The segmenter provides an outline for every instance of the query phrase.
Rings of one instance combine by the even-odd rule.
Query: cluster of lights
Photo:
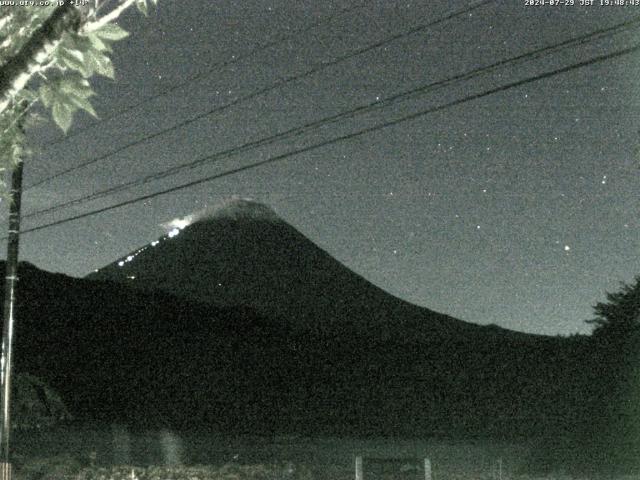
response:
[[[184,217],[186,218],[172,220],[167,226],[173,227],[167,234],[170,239],[178,235],[180,232],[182,230],[192,223],[191,217]]]
[[[176,219],[172,221],[169,225],[173,227],[167,234],[168,238],[172,238],[176,236],[186,227],[191,223],[191,220],[187,218],[183,219]],[[132,261],[138,255],[144,251],[148,248],[148,246],[144,246],[132,254],[128,255],[126,259],[118,261],[118,266],[123,267],[127,263]],[[150,246],[153,247],[157,246],[161,240],[155,240],[150,243]],[[129,279],[135,279],[135,276],[128,276]]]
[[[123,267],[126,263],[130,262],[135,259],[135,257],[147,249],[147,246],[146,246],[139,249],[135,252],[127,256],[124,260],[119,260],[118,264],[119,267]]]
[[[143,247],[135,252],[135,253],[128,255],[125,260],[122,260],[118,262],[118,265],[121,267],[125,265],[123,264],[130,262],[140,253],[146,249],[146,247]]]

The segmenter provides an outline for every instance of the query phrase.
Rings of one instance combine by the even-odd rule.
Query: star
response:
[[[421,285],[410,300],[479,322],[496,321],[508,327],[541,333],[590,329],[582,324],[594,298],[605,288],[605,278],[632,278],[638,263],[631,260],[638,224],[633,215],[638,196],[628,175],[615,176],[618,171],[630,172],[632,151],[640,136],[633,124],[634,107],[622,97],[609,99],[617,108],[601,108],[605,98],[621,92],[624,80],[613,74],[617,60],[611,59],[612,72],[584,70],[581,82],[562,77],[469,102],[366,136],[366,141],[339,142],[313,155],[293,155],[264,169],[221,178],[208,186],[183,189],[181,195],[161,196],[120,209],[108,210],[86,220],[31,236],[23,248],[24,257],[43,268],[80,276],[116,260],[126,269],[131,245],[163,246],[167,236],[155,244],[157,224],[219,202],[220,191],[250,196],[268,205],[335,256],[353,264],[385,288],[400,290],[410,283]],[[414,66],[377,61],[377,55],[357,56],[357,62],[342,62],[321,75],[309,75],[308,81],[287,82],[270,94],[250,94],[312,67],[329,51],[350,51],[379,41],[378,32],[364,32],[358,46],[344,45],[340,21],[316,30],[310,23],[321,20],[320,11],[308,12],[286,2],[228,2],[229,12],[203,8],[194,15],[195,0],[168,3],[147,19],[150,34],[145,37],[133,31],[128,41],[118,45],[118,75],[129,90],[129,80],[142,79],[137,95],[143,100],[165,83],[196,72],[210,75],[118,119],[127,137],[116,138],[118,122],[102,123],[105,132],[71,137],[51,150],[52,161],[32,161],[34,181],[89,160],[90,152],[101,155],[155,131],[138,122],[143,114],[152,126],[175,124],[166,114],[176,104],[179,115],[198,112],[247,96],[238,107],[152,139],[100,168],[74,171],[49,186],[62,202],[120,184],[130,175],[134,181],[192,160],[292,129],[328,115],[375,103],[384,122],[429,106],[417,98],[386,111],[386,96],[431,83],[432,79],[413,77],[422,65],[443,79],[471,69],[465,50],[444,51],[414,35],[376,50],[388,59],[405,47],[416,54]],[[549,31],[561,31],[570,16],[513,7],[508,16],[496,11],[500,26],[482,12],[448,24],[452,35],[516,32],[519,42],[536,43],[541,32],[516,27],[536,16]],[[456,244],[488,241],[496,234],[518,254],[517,243],[525,239],[529,260],[542,264],[554,257],[569,264],[589,252],[592,258],[579,268],[592,269],[580,289],[565,283],[561,269],[537,272],[527,279],[500,258],[500,248],[454,248]],[[441,270],[443,286],[459,283],[459,273],[482,264],[495,265],[496,280],[513,283],[510,302],[488,302],[483,294],[458,298],[454,288],[429,291],[424,263]],[[511,38],[488,38],[474,62],[484,66],[516,55]],[[97,82],[96,106],[109,115],[133,99],[118,98],[119,87]],[[486,85],[470,81],[469,89],[478,92],[517,80],[508,69],[498,68]],[[357,102],[348,96],[358,81],[358,66],[375,70],[370,87]],[[561,312],[549,307],[556,299],[539,294],[540,285],[562,285],[567,301]],[[183,170],[164,185],[148,184],[149,192],[184,184],[209,173]],[[319,131],[328,140],[368,126],[368,118],[362,125],[340,124]],[[247,162],[302,147],[308,141],[301,137],[299,146],[274,146],[274,152],[247,150]],[[146,194],[142,188],[118,199],[96,199],[78,214]],[[260,18],[257,29],[240,29],[237,19],[248,11]],[[619,21],[604,11],[593,17],[593,30]],[[215,49],[187,38],[177,49],[172,42],[185,36],[217,39]],[[472,93],[451,88],[437,104],[465,98]],[[407,262],[394,276],[386,276],[382,267],[391,252],[390,263]],[[541,72],[573,63],[569,57],[538,64]],[[386,24],[384,9],[367,9],[367,19]],[[27,199],[27,211],[53,199],[40,198],[39,191]],[[130,173],[106,166],[135,159]],[[303,33],[279,44],[277,38],[289,28]],[[443,252],[434,236],[441,233],[452,241]],[[579,102],[597,91],[604,95],[597,102]],[[589,218],[598,218],[602,228],[584,228]],[[418,15],[423,13],[414,0],[403,0]],[[362,258],[358,245],[365,245],[372,262]],[[475,292],[498,286],[478,282]],[[604,198],[588,201],[597,181],[596,195]],[[536,72],[521,71],[523,81]],[[233,68],[217,68],[233,59]],[[411,261],[419,242],[419,260]],[[567,327],[559,327],[559,318],[567,318]],[[376,236],[377,249],[370,245],[370,236]],[[290,115],[274,115],[287,107]],[[580,238],[579,248],[567,243]],[[50,220],[38,217],[33,226]],[[486,218],[487,226],[472,221]],[[61,255],[47,255],[54,247]],[[337,9],[339,1],[323,10]],[[313,112],[321,104],[326,112]],[[324,42],[312,41],[318,33]]]

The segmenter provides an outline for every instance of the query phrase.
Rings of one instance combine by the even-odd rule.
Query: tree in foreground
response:
[[[622,283],[619,291],[605,294],[607,301],[597,303],[594,307],[595,317],[586,322],[595,326],[590,342],[589,354],[585,361],[584,370],[588,391],[585,391],[585,401],[588,405],[581,441],[581,447],[592,461],[599,462],[602,466],[618,470],[640,468],[640,276],[637,276],[632,284]]]
[[[22,165],[27,154],[25,126],[33,116],[33,106],[39,102],[51,114],[56,124],[65,132],[69,129],[75,113],[81,109],[97,117],[89,99],[95,94],[88,80],[96,74],[114,78],[114,68],[111,61],[112,43],[126,37],[128,33],[115,23],[123,12],[134,5],[146,15],[149,0],[121,0],[114,2],[95,0],[75,3],[68,0],[63,2],[51,1],[48,6],[31,6],[25,5],[5,6],[0,9],[0,172],[12,172],[11,191],[4,183],[0,183],[0,194],[10,200],[9,229],[6,269],[2,348],[0,360],[0,401],[2,424],[0,428],[0,479],[7,480],[11,478],[9,451],[12,344],[20,219],[20,201],[22,186]]]
[[[606,294],[607,302],[598,302],[594,308],[595,318],[586,322],[595,326],[593,336],[629,337],[637,334],[640,329],[640,275],[635,278],[635,282],[631,284],[622,283],[620,291]]]
[[[51,113],[56,124],[65,132],[69,129],[75,113],[80,109],[97,116],[89,100],[95,94],[88,80],[95,74],[114,79],[115,72],[111,60],[112,44],[128,36],[127,32],[115,23],[122,13],[133,5],[146,15],[149,2],[156,4],[158,0],[122,0],[115,2],[93,0],[80,7],[69,1],[60,6],[52,1],[50,6],[5,6],[0,8],[0,169],[7,171],[23,160],[26,153],[24,132],[22,126],[32,118],[33,106],[40,103]]]

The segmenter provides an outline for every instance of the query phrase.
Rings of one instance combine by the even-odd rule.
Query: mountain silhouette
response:
[[[506,424],[522,428],[569,422],[578,412],[580,355],[583,347],[578,339],[570,340],[515,332],[492,325],[479,326],[411,304],[394,297],[343,266],[264,205],[246,200],[233,199],[207,212],[168,224],[169,233],[86,277],[92,280],[113,283],[145,292],[164,292],[193,303],[226,309],[247,308],[260,317],[273,320],[262,334],[279,348],[279,361],[270,357],[260,360],[273,366],[272,372],[288,372],[288,380],[272,393],[284,410],[284,417],[321,418],[327,423],[342,424],[349,418],[364,430],[389,429],[402,429],[419,419],[431,428],[478,430],[504,429]]]
[[[283,432],[350,434],[490,435],[503,437],[571,429],[581,414],[586,377],[581,373],[586,345],[578,338],[569,339],[519,333],[494,326],[478,326],[410,304],[384,292],[343,266],[264,206],[236,199],[204,217],[175,222],[167,235],[83,279],[45,272],[29,264],[21,263],[17,310],[15,356],[16,370],[36,375],[57,390],[78,419],[252,433]]]
[[[185,299],[220,306],[247,306],[264,315],[275,316],[285,320],[294,328],[306,331],[325,332],[357,331],[365,336],[375,329],[375,338],[391,338],[396,335],[444,336],[477,330],[483,328],[406,302],[384,291],[347,268],[279,217],[268,207],[259,203],[241,199],[232,199],[196,218],[176,222],[178,226],[166,225],[173,230],[150,244],[128,254],[86,278],[119,282],[147,291],[162,290]]]

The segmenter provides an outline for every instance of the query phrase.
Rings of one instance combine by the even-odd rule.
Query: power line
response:
[[[265,165],[286,159],[293,156],[309,152],[330,145],[362,136],[380,130],[422,117],[428,114],[440,111],[474,100],[524,85],[608,60],[640,51],[640,44],[611,53],[599,56],[567,66],[520,80],[475,94],[441,105],[407,115],[403,117],[355,132],[277,155],[256,163],[236,168],[225,172],[191,181],[187,183],[149,194],[141,196],[109,206],[101,208],[24,230],[20,233],[28,233],[52,227],[88,217],[178,191]]]
[[[62,176],[111,157],[127,149],[185,126],[211,115],[220,112],[245,101],[252,99],[288,84],[315,74],[325,69],[373,50],[399,39],[409,36],[437,24],[467,13],[496,0],[480,0],[469,6],[451,13],[434,21],[414,27],[404,32],[390,36],[382,40],[356,50],[330,61],[322,63],[300,74],[292,75],[246,95],[238,98],[233,101],[197,115],[177,124],[128,143],[110,152],[57,173],[26,187],[25,191],[53,180]]]
[[[233,57],[229,60],[216,63],[210,68],[193,76],[158,93],[145,98],[121,110],[105,116],[87,126],[73,130],[72,132],[46,144],[45,147],[50,147],[68,140],[100,124],[118,117],[145,104],[167,95],[189,84],[197,81],[207,76],[212,74],[219,69],[224,68],[252,57],[256,54],[290,40],[302,33],[305,33],[348,13],[364,7],[369,1],[365,0],[355,5],[342,9],[335,13],[321,19],[308,26],[300,28],[280,37],[268,42],[258,45],[246,53]]]
[[[180,165],[131,181],[33,212],[28,213],[24,218],[28,218],[57,211],[70,206],[83,203],[100,198],[137,186],[142,185],[174,175],[185,170],[194,168],[203,164],[230,157],[249,150],[274,143],[278,141],[302,134],[309,130],[314,129],[368,112],[374,109],[385,107],[389,104],[408,99],[415,95],[426,93],[453,83],[471,79],[477,76],[492,72],[502,67],[534,58],[538,58],[543,55],[577,45],[630,28],[640,23],[640,16],[631,20],[602,29],[552,45],[540,48],[506,59],[442,80],[434,82],[395,94],[389,97],[342,112],[257,140],[238,146]]]

